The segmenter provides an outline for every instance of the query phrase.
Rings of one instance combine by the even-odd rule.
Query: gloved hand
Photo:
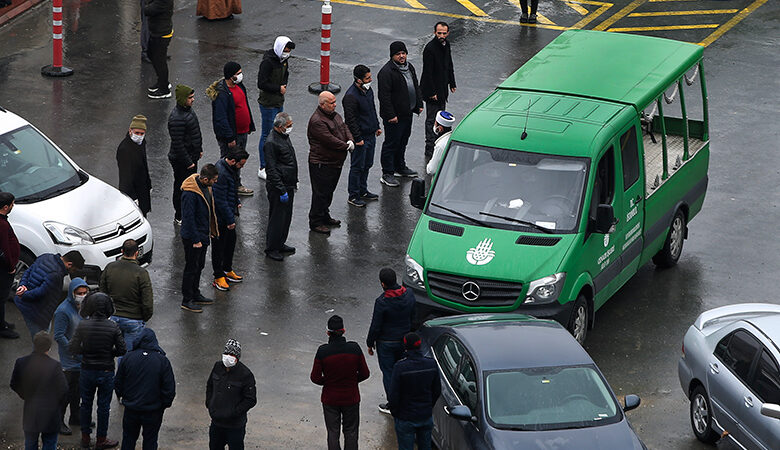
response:
[[[355,146],[354,142],[352,140],[348,140],[350,141],[347,141],[347,150],[351,152],[352,151],[354,150]]]
[[[285,203],[289,202],[289,196],[287,192],[286,192],[280,196],[280,201],[281,203]]]

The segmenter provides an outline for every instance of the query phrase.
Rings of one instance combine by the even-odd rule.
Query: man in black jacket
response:
[[[80,322],[74,334],[69,347],[71,354],[82,356],[80,380],[81,403],[80,412],[80,420],[82,435],[81,441],[82,447],[89,447],[91,431],[91,414],[94,397],[97,390],[97,438],[94,449],[105,449],[117,446],[118,442],[107,438],[111,398],[114,387],[114,357],[123,355],[127,352],[120,327],[108,318],[115,312],[111,298],[106,293],[96,292],[87,296],[82,307],[82,315],[89,317]]]
[[[241,354],[241,347],[238,341],[231,339],[226,343],[222,356],[222,360],[215,363],[207,382],[206,393],[206,406],[212,421],[209,430],[209,450],[223,450],[226,444],[230,450],[243,450],[247,419],[247,412],[257,404],[255,379],[249,368],[239,361]]]
[[[286,244],[292,217],[293,202],[298,180],[298,169],[296,155],[289,134],[292,130],[293,122],[289,114],[281,112],[276,115],[273,129],[267,139],[265,148],[267,181],[266,186],[269,205],[269,216],[266,237],[266,255],[273,260],[279,261],[283,260],[283,254],[290,254],[295,252],[295,248]]]
[[[355,141],[355,148],[350,155],[351,161],[348,179],[348,203],[357,207],[364,207],[367,200],[377,200],[379,196],[367,190],[367,179],[369,171],[373,164],[376,139],[382,132],[380,128],[374,102],[374,92],[371,88],[372,76],[369,68],[364,65],[357,65],[353,70],[354,83],[348,88],[343,99],[344,113],[344,119]]]
[[[151,212],[151,182],[148,169],[145,134],[147,118],[140,114],[133,117],[128,132],[117,148],[116,157],[118,168],[119,190],[135,200],[144,216]]]
[[[243,277],[237,274],[232,268],[235,247],[237,238],[236,231],[236,222],[235,218],[241,205],[238,194],[238,173],[244,166],[249,156],[245,150],[237,150],[229,153],[215,164],[219,174],[217,180],[213,185],[212,189],[218,225],[218,236],[212,239],[212,264],[214,279],[212,286],[221,291],[229,290],[228,281],[236,283],[243,281]]]
[[[165,409],[171,406],[175,396],[175,383],[173,371],[170,362],[159,345],[154,330],[145,327],[133,348],[121,361],[117,370],[114,386],[117,396],[124,406],[122,450],[134,450],[136,442],[143,426],[143,450],[157,450],[157,440]]]
[[[264,144],[272,129],[277,114],[283,111],[284,101],[286,93],[289,74],[288,67],[288,60],[295,45],[288,36],[278,36],[275,40],[273,48],[266,51],[260,64],[259,68],[257,86],[259,90],[258,101],[261,113],[261,135],[259,146],[260,165],[257,176],[264,181],[267,177]]]
[[[414,66],[407,62],[407,50],[405,44],[400,41],[395,41],[390,46],[390,54],[391,58],[378,73],[378,94],[380,105],[380,116],[383,120],[386,133],[381,152],[381,162],[383,174],[380,181],[390,187],[397,187],[401,184],[396,180],[395,176],[414,177],[418,174],[407,167],[405,159],[405,150],[411,133],[412,119],[413,114],[420,114],[423,110],[423,103]]]
[[[433,129],[437,112],[446,110],[446,103],[450,92],[455,93],[456,87],[451,52],[451,46],[447,38],[449,34],[449,25],[445,22],[437,22],[434,28],[434,37],[426,45],[423,52],[423,69],[420,81],[420,86],[426,109],[425,134],[425,155],[428,160],[432,157],[436,135]]]
[[[174,173],[173,191],[172,200],[175,212],[174,221],[177,225],[181,225],[181,185],[186,178],[197,172],[197,162],[202,156],[202,137],[197,116],[192,107],[194,100],[194,89],[188,86],[180,84],[176,86],[176,105],[171,112],[168,119],[168,129],[171,141],[168,157]]]
[[[173,0],[146,0],[143,14],[147,16],[150,36],[148,43],[147,55],[151,61],[157,76],[156,84],[148,88],[148,97],[153,99],[170,98],[171,94],[169,80],[169,73],[167,63],[167,50],[173,34],[173,25],[172,21],[173,9]]]

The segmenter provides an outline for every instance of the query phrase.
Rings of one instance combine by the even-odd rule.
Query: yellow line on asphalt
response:
[[[591,22],[597,18],[606,11],[614,5],[611,3],[601,2],[589,0],[569,0],[570,3],[577,3],[600,6],[597,10],[583,18],[578,22],[571,27],[573,29],[581,29]]]
[[[540,23],[548,25],[556,25],[555,23],[543,15],[537,12],[537,19],[538,23]],[[518,8],[522,10],[521,5],[519,0],[509,0],[509,2],[516,6]],[[536,26],[533,24],[529,24],[529,26]]]
[[[706,47],[723,35],[746,17],[769,0],[757,0],[745,8],[727,22],[721,26],[702,41],[697,44]]]
[[[416,0],[404,0],[405,2],[411,6],[416,9],[428,9],[418,1]],[[365,0],[361,1],[365,2]]]
[[[455,0],[469,10],[473,14],[477,16],[484,17],[488,16],[489,15],[470,1],[468,0]]]
[[[601,31],[605,30],[613,24],[627,15],[636,9],[648,0],[634,0],[629,4],[607,19],[595,27],[592,30]]]
[[[578,4],[568,1],[566,1],[565,4],[570,7],[583,16],[588,14],[590,12],[585,8],[583,7]]]
[[[628,17],[646,17],[669,16],[696,15],[732,14],[737,13],[739,9],[721,9],[719,10],[699,10],[677,11],[646,12],[634,13],[628,15]]]
[[[613,32],[624,32],[647,31],[656,31],[679,30],[698,29],[717,28],[720,24],[698,24],[694,25],[686,25],[664,26],[636,27],[631,27],[611,28],[606,31]]]

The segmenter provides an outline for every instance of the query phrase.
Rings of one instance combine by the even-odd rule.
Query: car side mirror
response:
[[[612,205],[606,204],[599,204],[597,210],[595,229],[596,232],[602,234],[607,234],[615,231],[615,226],[617,223]]]
[[[445,406],[444,409],[449,416],[458,420],[473,422],[477,421],[476,417],[471,414],[470,408],[464,405],[459,405],[451,408]]]
[[[761,410],[762,415],[773,418],[780,419],[780,405],[776,404],[766,403],[762,405]]]
[[[626,412],[637,408],[641,404],[641,400],[639,396],[633,394],[629,394],[624,397],[624,404],[623,411]]]
[[[415,178],[412,182],[409,196],[410,200],[412,206],[419,209],[423,209],[425,205],[427,198],[427,194],[425,186],[425,181],[420,178]]]

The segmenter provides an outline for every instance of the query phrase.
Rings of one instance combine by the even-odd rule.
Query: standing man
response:
[[[67,297],[57,308],[54,314],[54,340],[58,343],[59,360],[68,384],[67,401],[62,404],[62,415],[60,434],[70,435],[72,432],[68,425],[80,426],[79,415],[79,385],[81,365],[81,359],[71,354],[69,350],[70,342],[78,325],[83,320],[79,312],[82,304],[89,290],[87,283],[82,278],[76,277],[70,283]],[[68,405],[70,405],[70,418],[67,425],[65,421],[65,415]]]
[[[24,401],[23,424],[25,439],[25,449],[38,449],[38,440],[40,435],[43,450],[56,450],[60,425],[60,403],[64,398],[68,388],[66,380],[59,363],[47,355],[53,341],[51,337],[46,331],[39,331],[33,338],[33,354],[15,360],[10,386]]]
[[[154,99],[171,98],[169,79],[169,74],[167,62],[167,52],[170,41],[173,35],[173,25],[172,21],[173,9],[173,0],[146,0],[143,12],[148,17],[149,35],[147,54],[152,63],[157,76],[156,84],[148,88],[148,97]]]
[[[5,321],[5,306],[10,294],[10,290],[13,283],[20,252],[19,244],[13,229],[8,220],[8,216],[14,205],[15,196],[8,192],[0,192],[0,338],[9,339],[16,339],[20,336],[14,329],[14,325]]]
[[[450,43],[447,39],[449,32],[449,25],[445,22],[437,22],[434,28],[434,37],[425,45],[423,53],[423,69],[420,81],[420,88],[426,105],[425,138],[425,153],[426,159],[430,159],[433,153],[436,136],[433,129],[437,112],[446,110],[446,103],[450,92],[455,93],[456,85],[452,60]]]
[[[209,430],[209,450],[223,450],[227,444],[229,450],[243,450],[248,411],[257,404],[255,379],[250,369],[239,361],[241,354],[241,347],[238,341],[231,339],[226,343],[222,356],[222,360],[215,363],[207,382],[206,395],[206,406],[212,421]]]
[[[193,312],[199,313],[203,311],[199,305],[213,304],[213,300],[202,295],[199,288],[200,276],[205,264],[205,258],[210,239],[218,237],[218,224],[213,197],[212,186],[217,181],[219,173],[214,164],[207,164],[202,167],[199,175],[194,174],[187,178],[182,185],[182,223],[180,234],[184,246],[185,258],[185,264],[182,280],[182,309]]]
[[[394,178],[398,176],[409,177],[415,177],[418,173],[406,167],[405,152],[411,130],[413,114],[420,114],[423,110],[423,103],[414,66],[407,62],[407,49],[404,43],[400,41],[396,41],[390,44],[390,53],[391,59],[383,66],[378,75],[378,96],[380,104],[380,116],[383,120],[386,133],[381,152],[381,162],[383,174],[380,181],[390,187],[397,187],[401,184]]]
[[[170,362],[159,345],[154,330],[145,327],[134,345],[133,350],[127,353],[118,366],[114,387],[117,396],[124,407],[122,450],[134,450],[136,442],[143,427],[143,450],[156,450],[159,431],[162,423],[164,410],[172,405],[175,395],[175,382],[174,375]]]
[[[132,239],[128,239],[123,242],[121,258],[108,264],[101,275],[99,283],[100,291],[109,295],[113,301],[115,310],[110,319],[117,323],[123,335],[127,351],[130,351],[143,330],[146,322],[150,320],[153,314],[154,303],[152,286],[148,272],[145,268],[141,267],[138,261],[139,247],[136,241]]]
[[[402,342],[403,336],[411,330],[414,315],[415,299],[413,292],[398,284],[395,271],[390,268],[381,268],[379,275],[380,283],[384,292],[375,301],[371,322],[366,340],[369,355],[374,355],[374,347],[376,349],[379,366],[382,373],[384,390],[388,400],[390,395],[390,384],[393,368],[396,362],[403,357],[404,348]],[[390,413],[387,403],[382,403],[377,407],[381,412]]]
[[[223,70],[224,79],[213,82],[205,92],[212,102],[212,115],[213,127],[220,150],[220,157],[224,157],[230,152],[240,150],[246,151],[248,134],[256,130],[251,111],[249,107],[246,89],[243,83],[243,73],[241,67],[238,63],[230,61],[224,65]],[[238,195],[253,195],[253,190],[243,187],[241,183],[239,171],[239,180]]]
[[[277,36],[273,48],[266,51],[259,67],[257,86],[259,90],[258,100],[261,113],[261,135],[259,146],[260,165],[258,172],[258,178],[265,180],[267,176],[266,171],[266,161],[264,147],[267,138],[272,129],[275,118],[283,109],[289,74],[287,61],[296,45],[286,36]]]
[[[149,174],[145,139],[147,118],[139,114],[133,117],[127,134],[117,148],[116,157],[118,167],[119,183],[119,190],[127,195],[136,202],[145,217],[151,210],[151,180]]]
[[[47,253],[39,256],[34,262],[23,274],[16,292],[14,302],[22,314],[32,337],[39,331],[46,330],[61,299],[63,280],[66,275],[82,269],[84,264],[84,257],[77,251],[71,251],[63,255]]]
[[[312,382],[323,387],[321,397],[327,433],[328,450],[340,450],[340,435],[343,426],[344,450],[357,450],[358,446],[360,395],[358,384],[368,378],[370,374],[365,359],[359,346],[356,342],[345,340],[343,319],[337,314],[328,319],[327,327],[328,343],[320,346],[317,351],[310,377]]]
[[[421,339],[416,333],[410,332],[404,336],[403,341],[407,357],[397,362],[393,370],[389,400],[389,406],[394,419],[399,450],[413,450],[416,441],[418,450],[430,450],[433,425],[432,410],[441,392],[440,377],[436,363],[432,358],[424,357],[420,351]]]
[[[336,111],[336,97],[332,93],[325,91],[319,94],[318,101],[319,105],[310,118],[307,129],[307,133],[310,149],[308,160],[312,191],[312,197],[309,215],[309,224],[311,231],[324,234],[330,234],[330,227],[339,226],[341,222],[331,217],[329,210],[347,152],[354,150],[355,146],[352,135],[341,117]]]
[[[218,224],[218,237],[213,238],[212,257],[212,265],[214,277],[212,284],[216,289],[223,291],[229,290],[228,281],[236,283],[243,281],[243,277],[235,273],[232,267],[234,253],[236,242],[236,214],[241,205],[238,195],[238,173],[244,166],[249,156],[245,150],[236,150],[230,152],[215,164],[219,175],[216,182],[212,188]]]
[[[193,174],[197,173],[197,162],[203,156],[202,143],[202,137],[197,116],[192,107],[195,98],[193,89],[188,86],[180,84],[176,86],[176,105],[171,112],[168,119],[168,129],[171,141],[168,156],[169,161],[173,169],[174,176],[172,200],[175,212],[174,223],[181,226],[181,185],[186,178]]]
[[[367,179],[369,171],[373,164],[376,139],[382,132],[380,128],[374,101],[374,92],[371,88],[372,76],[369,68],[364,65],[357,65],[353,70],[354,82],[347,90],[343,99],[344,113],[344,119],[355,141],[355,148],[351,154],[351,161],[348,182],[348,203],[357,207],[364,207],[367,200],[377,200],[379,196],[367,190]]]
[[[116,447],[119,441],[107,439],[111,398],[114,387],[114,357],[121,356],[127,353],[121,330],[117,324],[109,319],[114,310],[111,298],[106,293],[96,292],[88,295],[83,306],[87,319],[80,322],[70,342],[69,350],[72,355],[81,355],[82,359],[80,378],[81,403],[80,407],[81,441],[82,448],[90,446],[92,404],[97,391],[97,436],[94,449],[104,449]]]
[[[298,181],[298,168],[296,155],[289,136],[292,130],[293,122],[288,113],[281,112],[276,115],[273,129],[266,141],[265,151],[267,176],[266,186],[269,205],[269,217],[267,225],[265,254],[271,259],[277,261],[283,260],[283,254],[290,254],[295,252],[295,248],[286,244],[292,217],[294,197]]]

